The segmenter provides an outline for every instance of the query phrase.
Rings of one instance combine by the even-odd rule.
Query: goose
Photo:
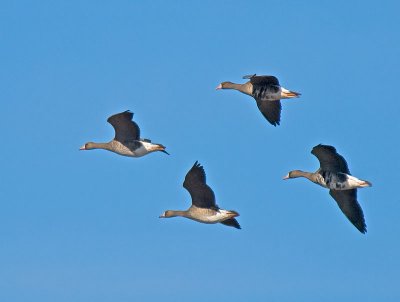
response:
[[[165,146],[153,143],[148,139],[140,139],[140,129],[136,123],[132,119],[134,114],[128,110],[111,116],[107,120],[113,127],[115,131],[115,135],[114,139],[106,143],[99,143],[89,142],[83,145],[80,149],[81,150],[104,149],[124,156],[133,157],[140,157],[152,152],[159,151],[168,154],[165,150]]]
[[[216,204],[214,192],[212,190],[206,183],[206,175],[203,166],[196,161],[193,166],[188,172],[183,183],[183,187],[190,193],[192,201],[191,207],[187,211],[168,210],[158,217],[163,218],[167,218],[179,216],[194,220],[201,223],[210,224],[220,223],[229,226],[241,229],[240,225],[234,217],[239,216],[239,213],[235,211],[220,209]]]
[[[351,175],[346,161],[336,150],[333,146],[320,144],[312,148],[311,153],[316,156],[320,163],[320,168],[314,173],[297,170],[290,171],[283,179],[285,180],[293,178],[304,177],[321,186],[330,190],[329,193],[336,202],[341,210],[353,225],[362,233],[367,233],[366,225],[362,209],[357,200],[357,188],[363,188],[373,186],[370,182],[365,180],[361,180]]]
[[[280,124],[281,106],[281,99],[295,98],[300,96],[301,94],[297,92],[291,91],[280,86],[278,79],[274,76],[259,76],[255,75],[248,75],[243,77],[243,79],[249,79],[249,81],[243,84],[238,84],[230,82],[221,82],[216,88],[217,90],[222,89],[232,89],[237,90],[254,98],[260,111],[267,120],[270,123],[275,126]]]

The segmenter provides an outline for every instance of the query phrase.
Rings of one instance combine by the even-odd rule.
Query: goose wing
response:
[[[334,199],[337,203],[339,207],[349,220],[361,233],[367,233],[366,226],[364,215],[362,209],[357,200],[357,189],[352,189],[350,190],[330,190],[330,194]]]
[[[132,122],[133,114],[130,110],[110,116],[107,120],[113,127],[115,131],[115,137],[114,139],[122,143],[128,141],[139,140],[140,136],[140,129],[136,123],[133,120]]]
[[[238,229],[241,229],[241,227],[237,220],[234,218],[230,218],[232,219],[223,220],[225,221],[219,222],[221,223],[228,226],[234,227]]]
[[[268,121],[270,123],[275,126],[280,124],[281,108],[282,108],[281,103],[279,100],[275,101],[263,101],[259,99],[256,98],[257,105],[260,111],[263,115]]]
[[[210,187],[206,183],[206,175],[203,167],[196,161],[192,167],[187,174],[183,183],[183,187],[188,190],[191,196],[192,200],[192,204],[197,207],[204,208],[209,208],[218,209],[215,202],[215,197],[214,193]]]
[[[312,149],[311,153],[317,157],[320,163],[320,168],[324,171],[328,171],[336,173],[339,172],[343,173],[350,174],[350,172],[346,160],[341,155],[337,153],[336,149],[332,146],[319,144]]]
[[[279,82],[277,78],[274,76],[266,75],[268,76],[258,76],[255,74],[253,75],[248,75],[243,77],[243,79],[250,79],[251,84],[253,85],[268,86],[272,85],[279,86]]]
[[[277,78],[273,76],[253,76],[249,78],[252,85],[252,95],[256,100],[263,101],[270,101],[271,99],[271,95],[279,94],[281,88],[280,87],[279,82]]]
[[[268,121],[270,123],[275,126],[280,124],[281,109],[282,109],[281,103],[279,100],[275,101],[268,100],[268,95],[275,94],[279,92],[280,87],[278,79],[274,76],[258,76],[254,74],[242,77],[245,79],[249,79],[253,87],[252,94],[256,101],[258,107],[260,111],[263,115]]]

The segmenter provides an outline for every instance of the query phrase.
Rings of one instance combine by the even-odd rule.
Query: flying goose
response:
[[[110,116],[107,120],[113,127],[115,131],[115,136],[113,140],[107,143],[99,143],[89,142],[82,146],[79,150],[104,149],[124,156],[135,157],[140,157],[149,153],[159,151],[169,154],[165,150],[164,146],[160,144],[154,144],[148,139],[140,139],[140,130],[137,124],[132,120],[133,114],[130,110]]]
[[[248,75],[243,77],[243,79],[249,79],[249,81],[243,84],[237,84],[230,82],[223,82],[218,85],[216,89],[234,89],[251,96],[256,100],[259,110],[268,121],[270,123],[275,126],[280,124],[281,106],[280,98],[281,99],[300,97],[300,93],[288,90],[281,86],[280,85],[278,79],[274,76],[259,76],[255,75]]]
[[[284,178],[285,180],[291,178],[304,177],[317,184],[323,187],[330,189],[329,193],[337,203],[341,210],[355,227],[362,233],[366,233],[366,226],[362,209],[357,200],[357,188],[371,187],[372,185],[369,181],[361,180],[351,175],[346,161],[336,150],[333,146],[319,144],[312,149],[311,153],[316,156],[320,163],[320,168],[314,173],[297,170],[290,171]]]
[[[221,209],[216,205],[214,192],[212,190],[206,183],[206,175],[203,167],[196,161],[187,174],[184,181],[183,186],[190,193],[192,200],[192,205],[187,211],[167,210],[159,218],[166,218],[180,216],[184,217],[203,223],[210,224],[219,223],[239,229],[241,228],[235,217],[239,216],[239,213],[235,211],[230,211]]]

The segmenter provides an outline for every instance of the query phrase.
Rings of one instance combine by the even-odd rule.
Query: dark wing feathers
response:
[[[362,233],[367,233],[366,225],[362,209],[357,200],[357,189],[352,189],[350,190],[330,190],[330,194],[334,199],[337,203],[339,207],[353,225]]]
[[[185,185],[194,183],[197,184],[206,184],[206,175],[204,169],[202,165],[196,161],[191,169],[190,169],[185,178],[184,185],[185,189],[186,188]]]
[[[250,82],[252,85],[252,95],[256,100],[265,101],[269,101],[270,99],[270,95],[273,94],[279,93],[280,88],[278,79],[276,77],[272,76],[254,76],[250,78]]]
[[[238,229],[241,229],[241,227],[237,220],[234,218],[230,218],[232,219],[228,219],[224,221],[220,222],[221,223],[228,226],[234,227]]]
[[[107,120],[113,127],[115,131],[115,137],[114,139],[122,143],[128,141],[139,140],[140,136],[140,130],[137,124],[132,120],[133,116],[133,112],[127,111],[110,116]]]
[[[267,99],[270,94],[274,94],[278,92],[280,88],[278,79],[273,76],[256,76],[255,74],[253,75],[244,76],[245,79],[250,79],[250,83],[252,84],[253,88],[252,94],[256,101],[259,109],[268,122],[275,126],[280,124],[281,109],[282,109],[280,101],[272,101]]]
[[[277,78],[274,76],[258,76],[254,75],[249,77],[247,76],[250,80],[250,81],[253,86],[256,85],[268,86],[270,85],[279,86],[279,82]]]
[[[215,197],[214,193],[210,187],[206,183],[206,175],[203,167],[196,161],[192,168],[188,172],[183,183],[183,187],[188,190],[191,196],[193,205],[202,208],[211,208],[218,209],[215,202]]]
[[[281,102],[279,101],[263,101],[256,99],[257,105],[260,111],[263,115],[271,124],[275,126],[280,124],[281,108]]]
[[[317,157],[320,163],[321,170],[335,172],[333,173],[340,172],[350,174],[350,172],[346,161],[341,155],[337,153],[336,149],[332,146],[319,144],[312,149],[311,153]]]

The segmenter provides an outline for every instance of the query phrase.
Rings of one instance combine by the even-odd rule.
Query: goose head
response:
[[[87,142],[89,143],[85,143],[81,148],[80,146],[79,150],[90,150],[95,148],[95,143],[91,142]]]
[[[302,177],[304,176],[303,171],[299,170],[293,170],[291,171],[287,174],[287,175],[283,177],[283,180],[287,180],[288,179]]]
[[[219,84],[216,88],[216,90],[222,89],[226,89],[231,88],[232,84],[235,84],[231,82],[226,81],[228,82],[223,82]]]

